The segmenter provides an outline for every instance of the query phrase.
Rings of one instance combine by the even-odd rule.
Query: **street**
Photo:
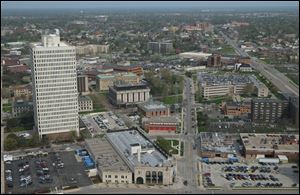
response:
[[[281,91],[284,93],[291,93],[299,97],[299,88],[295,86],[291,83],[289,78],[288,78],[283,74],[274,68],[272,68],[269,64],[265,64],[255,57],[252,57],[248,54],[240,49],[236,43],[234,41],[230,40],[228,36],[226,35],[221,31],[219,31],[226,41],[229,44],[234,48],[237,53],[244,57],[250,57],[252,62],[251,66],[263,75]]]

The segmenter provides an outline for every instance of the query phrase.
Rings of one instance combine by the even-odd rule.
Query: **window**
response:
[[[118,175],[115,175],[115,178],[118,178]]]

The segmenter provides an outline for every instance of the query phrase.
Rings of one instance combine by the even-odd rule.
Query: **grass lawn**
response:
[[[170,154],[178,154],[178,150],[172,147],[172,146],[171,142],[173,141],[173,146],[178,146],[179,142],[178,140],[171,140],[167,140],[161,137],[158,137],[156,141],[157,144],[165,151]]]
[[[172,104],[181,103],[182,101],[182,94],[180,94],[176,96],[168,96],[162,99],[162,102],[166,104]]]
[[[93,94],[88,96],[92,99],[93,103],[93,106],[94,110],[90,112],[94,112],[98,111],[96,112],[106,111],[105,109],[104,102],[107,97],[107,93],[96,93],[98,94]]]
[[[221,50],[219,50],[220,53],[224,55],[235,55],[236,53],[234,49],[230,46],[228,45],[224,45]]]
[[[6,112],[12,112],[12,107],[11,103],[7,103],[9,104],[3,104],[3,111]]]

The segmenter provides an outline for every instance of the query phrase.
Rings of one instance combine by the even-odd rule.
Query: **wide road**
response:
[[[183,106],[182,104],[184,117],[183,124],[183,131],[180,140],[184,142],[184,154],[183,158],[178,160],[178,175],[182,176],[183,181],[187,181],[187,185],[183,188],[183,192],[190,193],[194,193],[198,190],[197,171],[197,164],[196,166],[197,159],[197,155],[196,150],[193,149],[194,141],[196,134],[196,130],[195,119],[196,121],[195,112],[195,106],[194,91],[193,80],[189,78],[185,78],[184,88],[183,93]]]
[[[281,73],[270,65],[264,63],[260,60],[255,57],[252,57],[247,53],[243,51],[239,48],[237,44],[221,31],[219,31],[226,41],[228,43],[234,48],[237,53],[244,57],[250,57],[252,62],[251,66],[262,74],[282,92],[286,94],[291,94],[291,93],[298,97],[299,97],[299,88],[292,83],[288,77]]]

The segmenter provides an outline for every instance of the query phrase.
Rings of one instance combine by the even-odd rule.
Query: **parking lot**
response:
[[[125,129],[127,128],[123,120],[118,117],[112,112],[101,112],[99,113],[93,113],[86,115],[80,117],[82,121],[89,131],[92,136],[104,134],[107,130],[116,130]]]
[[[218,187],[223,186],[227,188],[242,187],[268,188],[295,187],[299,187],[299,174],[298,172],[299,168],[297,168],[296,164],[266,164],[262,165],[255,162],[247,163],[235,163],[229,164],[224,161],[222,162],[218,161],[207,163],[202,163],[203,183],[205,187]]]
[[[38,157],[30,156],[24,158],[20,160],[16,160],[5,163],[5,169],[7,185],[6,191],[7,193],[11,192],[14,194],[23,194],[30,193],[41,192],[49,190],[54,190],[56,186],[59,190],[60,189],[67,186],[85,186],[93,184],[85,172],[84,166],[81,162],[77,162],[74,155],[74,152],[60,152],[56,153],[52,152],[47,155],[39,156]]]

